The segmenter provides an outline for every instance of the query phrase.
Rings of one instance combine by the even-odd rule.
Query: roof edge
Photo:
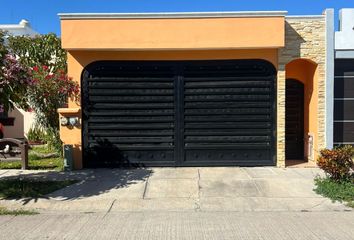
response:
[[[321,19],[325,18],[325,15],[289,15],[284,17],[287,19],[300,19],[298,20],[307,19]]]
[[[226,12],[169,12],[147,13],[59,13],[58,15],[61,20],[74,19],[144,19],[183,18],[220,18],[253,17],[285,17],[288,12],[286,11],[230,11]]]
[[[28,26],[25,26],[17,24],[0,24],[0,28],[2,29],[4,28],[19,29],[23,29],[27,27]]]

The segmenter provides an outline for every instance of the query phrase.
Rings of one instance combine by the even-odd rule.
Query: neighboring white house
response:
[[[34,113],[24,111],[17,108],[7,113],[0,112],[0,118],[6,118],[6,123],[4,127],[4,137],[9,138],[24,138],[34,122],[34,117],[35,117]],[[39,33],[32,29],[30,23],[26,20],[22,19],[19,24],[0,24],[0,30],[6,31],[7,35],[19,36],[23,35],[32,36],[38,35]]]
[[[8,32],[9,35],[18,36],[23,35],[34,36],[39,34],[39,33],[32,29],[30,24],[28,20],[23,19],[18,23],[20,24],[0,24],[0,29]]]

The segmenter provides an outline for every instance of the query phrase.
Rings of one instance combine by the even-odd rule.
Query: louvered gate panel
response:
[[[220,64],[210,64],[188,65],[184,72],[184,102],[185,106],[184,115],[185,121],[184,125],[185,165],[244,165],[248,166],[263,165],[274,165],[274,75],[267,72],[268,70],[261,64],[251,64],[247,61],[239,62],[224,62]]]
[[[104,64],[97,69],[90,71],[91,75],[86,76],[87,91],[86,95],[84,117],[86,118],[84,130],[85,156],[85,162],[88,167],[97,166],[109,166],[130,165],[134,163],[156,165],[174,165],[174,107],[174,74],[170,67],[153,64],[128,64],[111,62]]]

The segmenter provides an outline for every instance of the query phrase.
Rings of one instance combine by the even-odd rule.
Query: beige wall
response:
[[[4,129],[4,137],[9,138],[24,138],[34,122],[35,114],[30,112],[26,112],[20,109],[15,108],[15,109],[9,112],[8,116],[11,117],[15,118],[14,125],[15,126],[5,126]]]

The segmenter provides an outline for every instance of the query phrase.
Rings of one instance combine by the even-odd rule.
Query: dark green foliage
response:
[[[39,127],[38,126],[34,126],[30,128],[27,134],[27,139],[32,142],[35,142],[44,141],[46,136],[45,132]]]
[[[20,209],[14,210],[10,210],[6,208],[2,207],[0,207],[0,215],[11,215],[15,216],[22,215],[34,215],[39,214],[38,212],[31,210],[26,210]]]
[[[339,181],[334,181],[333,179],[327,178],[316,178],[315,181],[316,188],[314,189],[316,193],[329,198],[333,200],[334,201],[347,202],[347,205],[354,208],[354,179],[352,176],[350,179]]]
[[[61,40],[53,33],[48,34],[40,35],[35,37],[23,36],[11,36],[8,38],[9,44],[9,51],[20,58],[20,62],[25,65],[32,68],[36,66],[48,66],[52,72],[57,72],[58,70],[62,70],[66,71],[66,51],[61,48]]]

